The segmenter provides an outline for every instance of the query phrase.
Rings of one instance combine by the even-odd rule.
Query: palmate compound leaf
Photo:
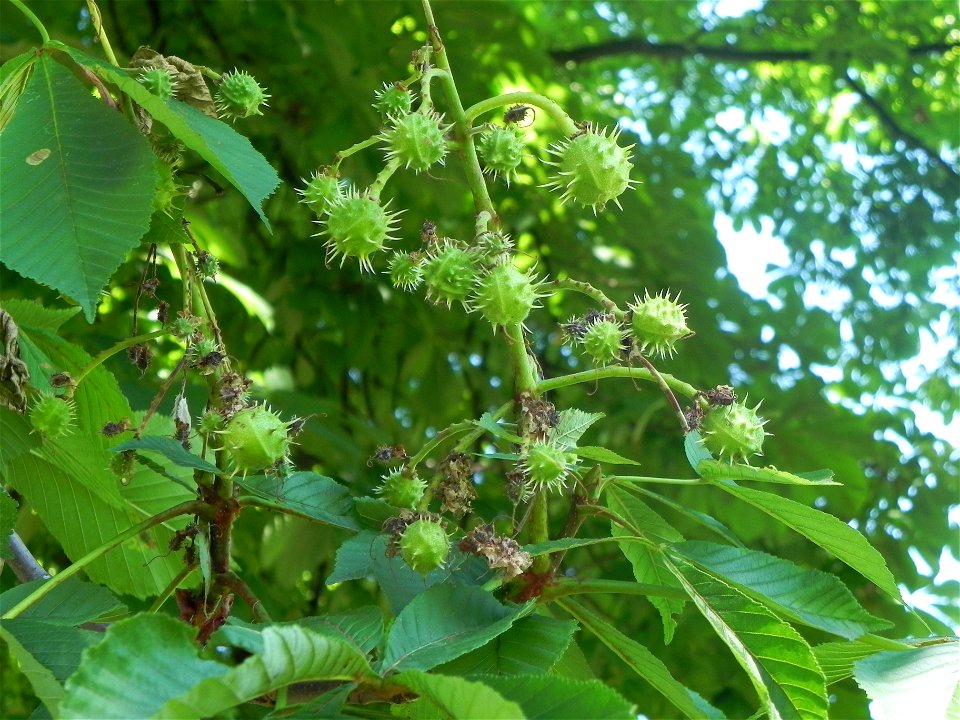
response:
[[[138,82],[116,67],[102,62],[74,48],[52,41],[49,45],[70,55],[72,59],[120,89],[142,107],[157,121],[165,125],[170,132],[187,147],[196,152],[242,193],[269,231],[271,226],[262,208],[262,203],[281,182],[276,172],[259,152],[255,150],[248,140],[225,123],[214,119],[186,104],[173,99],[164,99],[152,94]]]
[[[92,97],[68,69],[43,53],[34,64],[33,71],[0,143],[0,234],[0,262],[20,274],[69,295],[80,304],[88,321],[94,318],[100,292],[129,251],[136,246],[149,227],[156,177],[153,155],[146,139],[122,115]]]
[[[115,624],[107,632],[102,642],[85,653],[80,668],[68,679],[61,709],[63,718],[192,718],[209,717],[294,682],[318,680],[351,680],[372,676],[366,657],[345,642],[295,626],[268,626],[261,631],[262,649],[234,667],[198,657],[192,628],[168,616],[143,614]]]
[[[901,597],[894,578],[883,557],[859,532],[832,515],[773,493],[741,487],[730,481],[716,481],[714,485],[750,504],[787,525],[827,551],[874,583],[893,598],[900,601]]]
[[[704,542],[688,542],[674,545],[672,552],[723,582],[732,585],[749,596],[790,619],[852,640],[870,632],[890,627],[891,623],[871,615],[857,602],[853,595],[837,577],[821,571],[806,569],[786,560],[758,551]]]
[[[770,719],[781,720],[827,718],[828,706],[824,678],[810,647],[794,628],[780,620],[771,612],[734,588],[719,581],[689,563],[665,558],[666,565],[687,591],[696,606],[747,673]]]
[[[647,648],[621,633],[614,627],[582,605],[567,597],[558,601],[559,605],[580,623],[583,628],[594,635],[619,657],[642,678],[674,705],[685,717],[692,718],[722,719],[724,715],[708,703],[697,693],[687,688],[675,679],[663,662]]]

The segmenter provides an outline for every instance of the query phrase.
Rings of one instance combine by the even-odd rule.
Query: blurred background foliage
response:
[[[703,388],[730,382],[770,419],[765,461],[792,472],[833,467],[844,488],[783,491],[854,523],[886,557],[894,574],[910,592],[924,587],[943,619],[958,625],[956,579],[934,584],[944,548],[960,557],[948,510],[958,502],[957,453],[944,432],[917,423],[916,413],[956,427],[957,403],[958,12],[954,2],[775,0],[751,2],[458,2],[435,2],[435,12],[465,105],[505,91],[534,89],[561,103],[576,118],[625,129],[622,142],[634,144],[636,190],[599,214],[564,205],[544,189],[546,147],[560,136],[543,115],[526,128],[530,154],[513,185],[491,190],[506,228],[539,272],[591,281],[621,304],[646,290],[680,292],[696,335],[659,368]],[[505,344],[480,320],[393,290],[384,276],[326,266],[318,228],[294,191],[340,150],[379,131],[372,92],[410,74],[410,53],[426,39],[419,2],[102,0],[104,20],[121,60],[142,45],[223,71],[237,67],[251,72],[272,95],[267,114],[237,124],[286,181],[264,207],[275,231],[269,235],[237,192],[224,191],[199,160],[186,165],[193,183],[186,213],[196,237],[222,261],[223,277],[211,291],[232,357],[257,383],[257,392],[288,415],[311,415],[296,460],[368,494],[380,478],[366,460],[379,444],[401,444],[414,451],[439,428],[498,406],[512,392]],[[344,533],[302,521],[251,512],[240,520],[236,553],[242,571],[276,618],[341,609],[368,599],[373,589],[357,582],[326,590],[323,583]],[[644,475],[689,476],[675,419],[658,391],[617,380],[555,392],[557,405],[607,413],[588,439],[642,461]],[[697,613],[688,607],[675,642],[664,648],[658,615],[643,599],[609,597],[597,602],[618,626],[658,652],[679,678],[734,716],[746,716],[753,706],[752,692]],[[842,575],[868,609],[895,620],[900,635],[928,633],[920,618],[888,605],[866,582],[792,532],[751,510],[734,508],[710,490],[680,488],[670,494],[677,502],[718,516],[752,547]],[[428,218],[448,237],[472,236],[472,204],[455,161],[427,175],[397,174],[383,193],[402,214],[397,248],[419,247],[419,226]],[[92,327],[74,318],[63,333],[93,353],[126,336],[145,255],[141,251],[115,276]],[[546,377],[585,367],[562,343],[559,323],[589,307],[581,297],[558,293],[527,321]],[[55,38],[98,52],[84,2],[30,3]],[[768,253],[771,233],[786,248],[764,294],[742,290],[718,237],[749,255]],[[594,670],[654,717],[666,713],[607,651],[584,636],[581,644]],[[144,377],[118,359],[112,366],[136,408],[148,405],[162,372],[180,358],[168,342]],[[569,554],[570,573],[630,579],[616,548],[604,544]],[[488,518],[504,512],[502,467],[481,468],[479,513]],[[4,6],[3,59],[38,43],[31,28]],[[382,153],[374,148],[344,162],[343,173],[357,187],[368,185],[383,163]],[[3,270],[3,294],[61,306],[67,302]],[[851,684],[834,686],[835,717],[862,716],[866,702]],[[29,515],[20,534],[53,568],[64,562]],[[178,284],[164,271],[158,296],[177,304]],[[949,632],[934,617],[922,616],[934,632]]]

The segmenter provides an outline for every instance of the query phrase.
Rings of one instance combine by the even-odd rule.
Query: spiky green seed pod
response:
[[[618,132],[607,134],[606,130],[596,131],[590,130],[573,138],[554,145],[551,149],[558,159],[550,164],[558,168],[556,175],[547,186],[562,191],[561,201],[571,200],[583,206],[592,207],[595,213],[612,200],[620,207],[618,197],[634,183],[629,176],[632,167],[629,150],[634,146],[622,147],[617,144]]]
[[[511,264],[500,264],[480,279],[472,296],[469,305],[470,309],[479,311],[484,318],[496,328],[522,323],[537,304],[540,295],[535,278],[519,270]]]
[[[433,521],[420,519],[407,526],[402,535],[399,544],[402,557],[409,567],[422,575],[426,574],[442,566],[448,556],[450,547],[448,537],[441,525]]]
[[[534,491],[546,490],[551,491],[559,491],[565,487],[573,466],[577,460],[576,454],[548,441],[535,441],[528,444],[521,453],[521,461],[520,466],[526,477],[528,487]]]
[[[380,114],[383,119],[405,115],[411,111],[413,99],[413,94],[405,87],[400,84],[389,84],[385,83],[383,88],[375,92],[375,99],[373,106]]]
[[[391,126],[382,134],[382,139],[387,145],[386,155],[389,160],[396,159],[407,168],[419,173],[442,161],[446,153],[446,142],[443,135],[450,127],[443,125],[441,116],[433,112],[426,113],[418,112],[394,117]]]
[[[227,119],[239,119],[262,114],[261,107],[267,105],[266,100],[270,97],[251,75],[245,71],[235,70],[231,73],[227,73],[222,76],[220,84],[216,94],[216,107],[218,114]]]
[[[57,438],[68,434],[72,431],[75,421],[75,404],[72,399],[45,392],[41,392],[29,408],[29,418],[34,430],[49,438]]]
[[[378,201],[355,193],[351,193],[336,200],[329,208],[329,213],[324,223],[324,229],[328,239],[326,243],[328,263],[341,256],[340,267],[350,257],[356,258],[362,271],[372,272],[371,257],[386,248],[387,241],[393,239],[390,233],[396,220],[397,213],[388,212]]]
[[[194,315],[186,314],[182,310],[170,323],[171,330],[178,338],[185,339],[190,339],[197,331],[202,323],[202,319]]]
[[[741,402],[735,402],[729,405],[713,407],[706,416],[702,425],[705,446],[713,453],[722,459],[728,459],[732,462],[739,461],[745,462],[753,455],[761,455],[765,435],[764,426],[766,422],[756,412],[760,404],[751,409]]]
[[[386,502],[395,507],[407,509],[414,509],[422,498],[426,488],[427,483],[415,474],[411,477],[405,474],[401,469],[383,477],[383,484],[375,491],[381,495]]]
[[[343,184],[337,177],[318,171],[313,173],[303,189],[296,190],[301,196],[302,202],[306,204],[319,215],[327,213],[330,206],[340,200],[343,196]]]
[[[632,313],[631,328],[640,345],[641,351],[651,350],[655,354],[661,357],[672,356],[676,350],[675,346],[678,341],[693,334],[686,324],[685,305],[679,303],[679,296],[672,300],[667,294],[650,297],[649,293],[645,293],[644,300],[635,297],[635,303],[628,305]]]
[[[146,88],[151,94],[164,99],[170,98],[174,96],[177,88],[177,84],[173,77],[167,72],[160,68],[147,68],[142,71],[137,81]]]
[[[596,365],[607,365],[619,361],[623,345],[624,331],[620,323],[608,320],[600,320],[587,326],[581,342],[583,350],[587,353]]]
[[[222,445],[230,458],[236,471],[246,474],[259,471],[271,466],[285,458],[291,442],[288,432],[288,424],[281,419],[278,414],[261,405],[246,409],[234,415],[220,434]]]
[[[389,276],[394,287],[409,292],[415,290],[423,282],[423,273],[420,261],[409,253],[395,253],[389,263]]]
[[[448,307],[455,301],[464,302],[476,283],[478,273],[473,256],[467,251],[449,242],[434,251],[423,265],[423,276],[427,289],[427,298],[436,303],[445,302]]]
[[[225,424],[223,416],[214,410],[208,410],[200,417],[196,426],[198,432],[202,435],[206,435],[219,432],[224,428]]]
[[[509,186],[511,178],[522,161],[523,139],[523,131],[515,126],[501,127],[495,126],[485,130],[481,135],[476,147],[484,165],[484,171],[490,174],[496,179],[499,175],[503,175],[505,181]]]

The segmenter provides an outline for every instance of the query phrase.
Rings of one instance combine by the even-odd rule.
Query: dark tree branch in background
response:
[[[892,135],[899,138],[909,145],[923,152],[935,163],[939,165],[955,178],[960,180],[960,173],[949,163],[942,158],[936,150],[930,147],[919,138],[901,127],[891,113],[877,99],[870,95],[867,90],[848,70],[845,74],[844,79],[849,86],[861,97],[866,105],[871,108],[881,122]]]
[[[811,50],[742,49],[734,45],[722,46],[697,44],[689,42],[653,43],[641,38],[630,38],[565,50],[551,51],[551,55],[557,62],[580,62],[621,55],[636,54],[671,60],[697,56],[722,62],[751,63],[758,62],[777,63],[800,62],[819,62],[818,52]],[[955,178],[960,178],[960,173],[936,151],[915,135],[902,128],[893,115],[854,78],[848,70],[842,78],[848,86],[860,95],[864,102],[877,116],[882,124],[895,137],[927,155],[932,163],[938,165]],[[908,54],[912,57],[931,54],[942,54],[960,46],[955,43],[928,43],[908,48]]]
[[[16,532],[10,534],[8,541],[13,557],[9,561],[10,566],[19,581],[24,583],[39,580],[45,580],[51,577],[37,561]]]
[[[810,49],[782,50],[766,49],[745,49],[734,46],[704,45],[680,42],[670,43],[653,43],[640,38],[629,38],[564,50],[551,51],[552,58],[559,62],[580,62],[627,54],[639,54],[668,59],[678,59],[694,56],[700,56],[710,59],[743,63],[762,62],[778,63],[787,62],[808,62],[816,59],[817,51]],[[929,43],[908,48],[908,55],[913,56],[945,53],[959,46],[954,43]]]

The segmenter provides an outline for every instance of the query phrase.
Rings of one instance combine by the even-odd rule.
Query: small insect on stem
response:
[[[535,121],[536,117],[535,111],[531,106],[523,105],[514,105],[505,111],[503,117],[503,122],[508,125],[516,124],[522,127],[527,127]],[[518,124],[525,123],[522,125]]]

